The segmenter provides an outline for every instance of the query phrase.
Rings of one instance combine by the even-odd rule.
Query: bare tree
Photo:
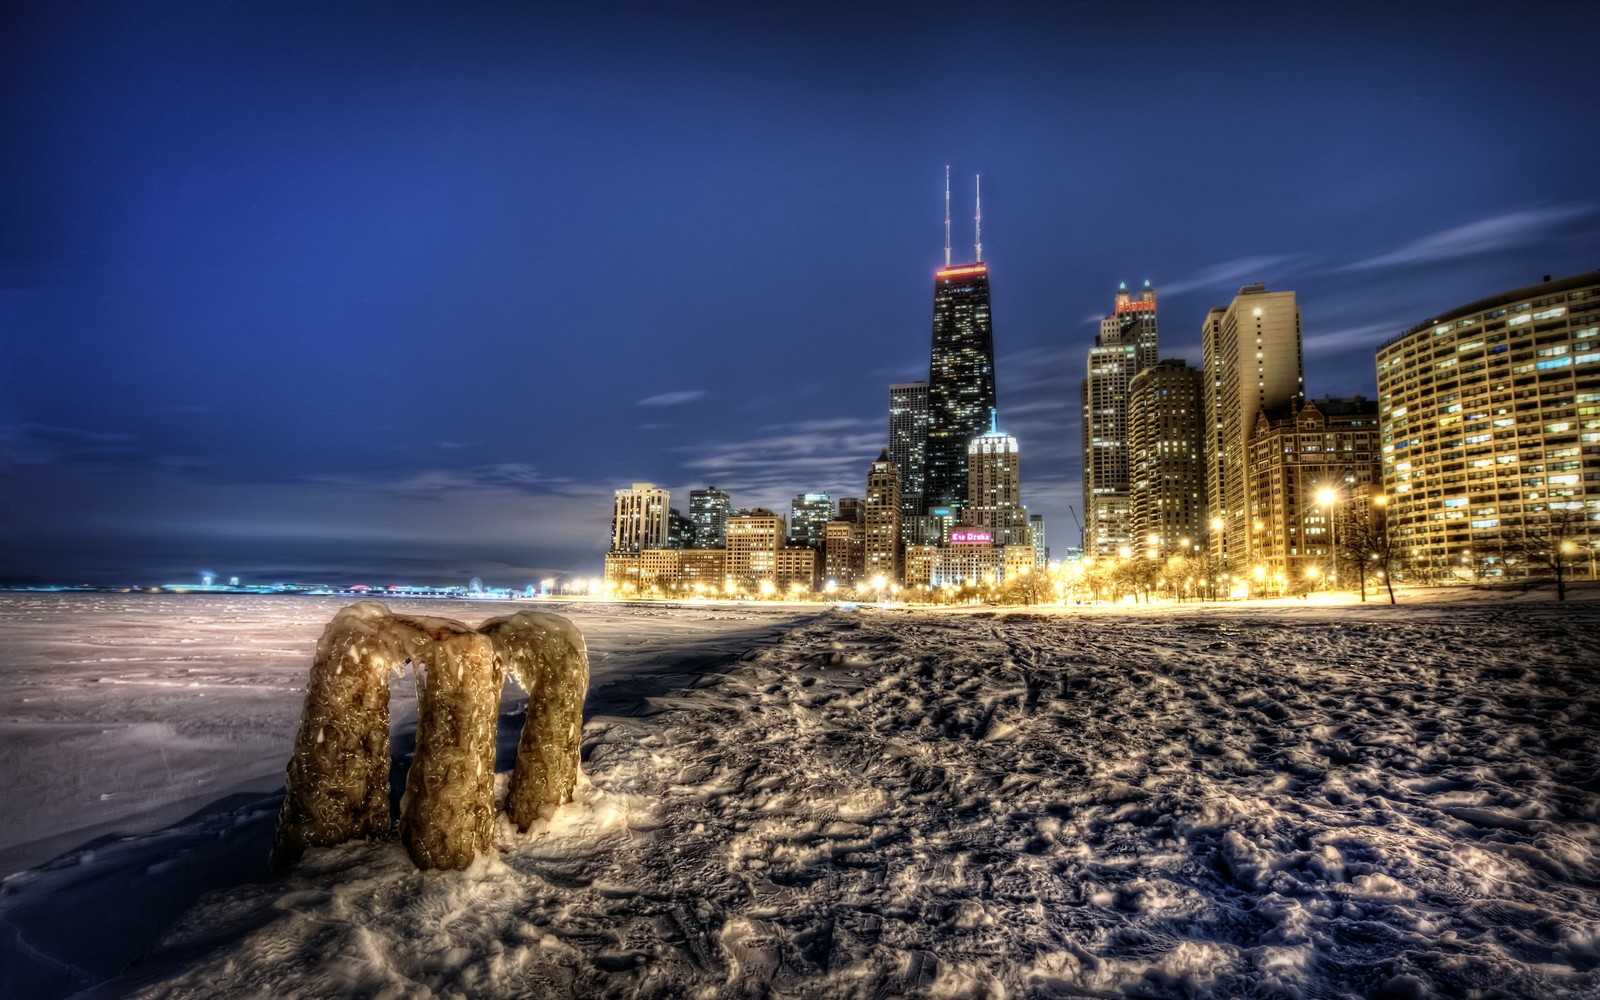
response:
[[[1366,578],[1369,573],[1379,572],[1386,587],[1390,603],[1396,604],[1393,583],[1399,553],[1388,531],[1386,498],[1376,497],[1369,503],[1359,505],[1341,522],[1340,555],[1355,568],[1362,602],[1366,601]]]
[[[1035,570],[1022,573],[1007,580],[1002,593],[1003,602],[1009,604],[1019,603],[1028,606],[1038,603],[1046,603],[1055,597],[1055,586],[1048,570]]]
[[[1549,509],[1543,521],[1532,523],[1525,522],[1522,527],[1508,531],[1503,536],[1505,551],[1521,557],[1529,563],[1549,571],[1555,580],[1558,600],[1566,600],[1567,582],[1580,553],[1589,548],[1591,532],[1597,527],[1583,508]]]

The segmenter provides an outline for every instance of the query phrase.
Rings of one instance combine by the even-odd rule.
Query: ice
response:
[[[313,665],[300,728],[286,776],[287,793],[269,867],[282,872],[308,849],[385,836],[389,830],[389,671],[412,666],[418,689],[417,745],[401,802],[399,836],[418,868],[462,870],[489,847],[494,813],[494,769],[499,702],[508,668],[528,694],[527,712],[506,803],[513,820],[523,832],[546,811],[570,801],[578,772],[579,740],[589,672],[584,637],[570,621],[549,613],[527,612],[491,619],[475,630],[453,620],[431,616],[396,616],[380,603],[368,601],[341,610],[323,633]]]
[[[527,611],[486,621],[478,629],[494,641],[496,652],[508,671],[528,695],[527,710],[506,800],[506,810],[518,829],[525,832],[544,810],[570,802],[578,773],[583,706],[589,682],[589,665],[583,636],[569,620],[553,614]]]
[[[270,867],[280,871],[302,856],[306,849],[386,836],[391,828],[389,793],[390,752],[389,671],[403,663],[408,652],[388,607],[369,600],[342,609],[327,626],[318,644],[307,687],[299,729],[285,777],[286,793],[271,854]]]
[[[489,846],[494,813],[493,790],[496,728],[504,671],[490,638],[452,620],[421,616],[393,618],[392,623],[415,671],[418,685],[417,743],[401,805],[400,836],[413,862],[421,869],[465,869]]]

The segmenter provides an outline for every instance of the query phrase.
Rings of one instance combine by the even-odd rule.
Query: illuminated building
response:
[[[639,592],[641,556],[639,552],[608,552],[604,558],[604,580],[607,590],[620,596],[636,596]]]
[[[914,544],[905,546],[903,564],[903,583],[906,588],[926,588],[932,585],[934,568],[937,558],[938,546],[930,544]]]
[[[999,582],[1002,574],[1002,550],[994,546],[993,534],[986,529],[962,525],[950,529],[948,544],[937,548],[930,582],[934,587],[991,585]]]
[[[1338,525],[1351,523],[1353,503],[1372,495],[1380,476],[1378,403],[1356,397],[1308,401],[1260,411],[1252,438],[1247,490],[1252,574],[1260,566],[1264,577],[1287,589],[1307,589],[1308,580],[1337,572]]]
[[[869,469],[865,510],[862,577],[868,581],[880,575],[890,582],[900,582],[900,542],[901,497],[899,473],[885,449]]]
[[[776,586],[777,576],[778,552],[783,546],[785,528],[783,519],[768,509],[756,508],[739,511],[726,519],[726,576],[738,588],[751,593],[758,592],[763,582]]]
[[[1050,554],[1046,539],[1046,530],[1043,515],[1033,514],[1028,517],[1029,525],[1029,538],[1034,550],[1035,565],[1042,568],[1049,566]]]
[[[929,419],[922,484],[924,505],[959,508],[965,500],[967,481],[966,466],[968,441],[992,427],[996,409],[995,369],[988,266],[982,262],[981,223],[981,198],[975,217],[975,255],[973,264],[951,266],[948,174],[947,170],[946,201],[945,266],[936,271],[928,390]]]
[[[797,546],[781,548],[776,552],[775,573],[775,587],[779,596],[791,595],[798,589],[808,593],[814,591],[818,584],[818,574],[821,564],[818,550],[810,547]]]
[[[856,521],[834,520],[824,525],[824,578],[844,587],[853,586],[861,576],[863,560],[864,524]]]
[[[1600,518],[1600,270],[1518,289],[1455,308],[1410,329],[1376,351],[1384,486],[1388,499],[1388,529],[1404,562],[1420,575],[1448,570],[1495,574],[1506,572],[1508,540],[1524,529],[1536,532],[1553,516],[1579,511],[1591,522]],[[1600,540],[1600,527],[1590,523],[1590,544]],[[1512,572],[1521,573],[1511,552]]]
[[[722,592],[726,575],[726,551],[721,549],[653,548],[636,553],[610,554],[607,558],[607,583],[613,583],[613,566],[615,562],[617,591],[625,596],[650,595],[681,597],[699,594],[714,595]]]
[[[968,479],[967,502],[963,515],[963,522],[988,529],[993,535],[993,544],[1000,546],[1028,544],[1028,514],[1021,501],[1020,460],[1016,439],[1008,434],[993,431],[971,438],[968,448]]]
[[[999,547],[1002,580],[1012,580],[1035,571],[1037,568],[1032,544],[1009,544]]]
[[[668,533],[667,544],[669,548],[680,549],[689,547],[693,544],[694,534],[694,526],[691,520],[683,515],[677,508],[669,508],[668,517]]]
[[[1129,382],[1128,413],[1128,443],[1131,547],[1150,547],[1149,538],[1156,537],[1155,547],[1165,554],[1185,554],[1184,540],[1191,551],[1205,542],[1207,527],[1204,443],[1203,374],[1180,360],[1166,360],[1144,369]]]
[[[638,566],[639,572],[638,581],[640,594],[674,595],[680,582],[682,565],[681,558],[682,548],[646,548],[639,553]]]
[[[927,513],[906,519],[902,524],[902,538],[906,544],[921,544],[938,545],[943,543],[945,532],[956,523],[957,519],[954,509],[946,507],[933,507],[927,509]]]
[[[889,457],[902,474],[902,507],[903,523],[909,523],[910,518],[924,513],[924,478],[927,440],[930,421],[928,382],[923,381],[890,385],[889,390]]]
[[[791,504],[788,538],[791,544],[811,547],[820,549],[823,544],[823,527],[834,518],[834,506],[828,493],[805,493],[794,498]]]
[[[700,490],[690,490],[690,516],[693,527],[692,546],[696,548],[722,548],[725,543],[725,521],[732,511],[731,499],[728,493],[713,486]]]
[[[1081,385],[1084,525],[1086,549],[1098,555],[1113,555],[1132,540],[1132,505],[1130,490],[1128,403],[1129,385],[1136,374],[1157,362],[1159,349],[1156,293],[1146,281],[1138,299],[1134,299],[1124,283],[1120,284],[1114,300],[1113,314],[1102,319],[1099,332],[1088,354],[1086,376]]]
[[[1211,448],[1207,456],[1207,511],[1211,522],[1222,521],[1221,537],[1210,536],[1209,545],[1236,569],[1251,564],[1247,487],[1251,437],[1260,411],[1281,408],[1299,400],[1303,391],[1300,316],[1293,291],[1269,292],[1263,283],[1244,286],[1226,309],[1212,308],[1202,329],[1204,402],[1207,441]]]
[[[634,483],[630,488],[615,490],[611,552],[638,552],[645,548],[667,547],[669,532],[669,492],[650,483]]]

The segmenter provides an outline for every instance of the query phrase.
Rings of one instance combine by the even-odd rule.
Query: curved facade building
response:
[[[1412,328],[1376,352],[1384,488],[1389,498],[1389,529],[1403,559],[1419,574],[1505,575],[1506,540],[1526,527],[1536,530],[1554,511],[1583,510],[1590,519],[1600,518],[1600,270],[1522,288],[1463,306]]]

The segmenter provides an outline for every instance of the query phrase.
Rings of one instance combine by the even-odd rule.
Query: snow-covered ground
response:
[[[634,679],[591,701],[579,799],[524,836],[501,824],[494,853],[466,873],[417,873],[397,844],[359,844],[313,852],[285,879],[264,879],[262,861],[276,803],[272,795],[237,795],[168,830],[108,841],[9,878],[0,900],[0,978],[22,963],[59,992],[117,972],[35,947],[143,923],[154,949],[91,996],[1219,996],[1597,996],[1600,984],[1600,605],[1321,605],[1308,602],[1249,608],[1108,609],[1007,615],[865,610],[825,614],[623,608],[572,613],[596,650],[612,640],[637,666],[661,640],[683,667],[623,670]],[[70,685],[44,697],[61,714],[127,712],[120,697],[81,695]],[[181,733],[193,704],[164,694],[149,721]],[[648,712],[630,713],[623,690],[653,692]],[[245,636],[272,634],[247,623],[260,598],[240,604]],[[217,889],[160,932],[206,884]],[[712,664],[721,666],[686,690],[670,690]],[[304,614],[312,638],[330,608]],[[521,718],[509,711],[501,727],[512,743]],[[225,673],[203,655],[182,668]],[[17,699],[7,690],[5,741]],[[178,644],[151,651],[173,664]]]

